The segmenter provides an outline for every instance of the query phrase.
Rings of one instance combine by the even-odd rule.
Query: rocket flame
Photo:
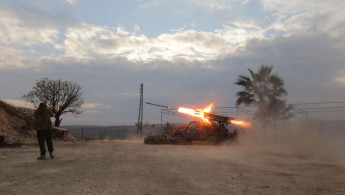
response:
[[[233,124],[238,125],[244,127],[251,127],[251,123],[245,121],[233,120],[228,121]]]
[[[191,115],[191,116],[198,117],[204,120],[205,121],[209,122],[208,119],[205,118],[204,115],[205,112],[209,112],[211,111],[213,107],[213,103],[211,104],[207,107],[203,109],[193,109],[181,107],[178,108],[178,112],[179,112]]]
[[[190,115],[196,117],[200,118],[204,121],[206,122],[210,122],[209,120],[204,117],[204,113],[210,113],[214,105],[213,103],[208,106],[208,107],[201,109],[195,109],[180,107],[178,108],[178,112],[179,112]],[[239,126],[246,127],[250,127],[251,125],[251,123],[245,121],[235,120],[232,119],[228,122]]]

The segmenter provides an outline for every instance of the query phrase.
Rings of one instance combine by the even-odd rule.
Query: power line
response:
[[[319,112],[345,112],[345,110],[325,110],[327,111],[323,110],[319,110],[321,111],[307,111],[312,113]]]
[[[345,101],[330,101],[328,102],[312,102],[306,103],[308,102],[304,103],[285,103],[288,105],[301,105],[316,104],[345,104]],[[241,108],[243,107],[235,106],[224,106],[220,107],[214,107],[217,108]],[[255,107],[257,106],[250,105],[246,105],[245,108],[248,107]]]
[[[301,105],[316,104],[338,104],[339,103],[340,104],[345,103],[345,101],[340,101],[338,102],[316,102],[306,103],[302,103],[288,104],[289,105]]]
[[[310,108],[302,108],[304,109],[308,109],[312,110],[317,109],[341,109],[345,108],[345,107],[312,107]]]

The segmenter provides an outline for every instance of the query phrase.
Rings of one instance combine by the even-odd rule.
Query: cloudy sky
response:
[[[235,94],[240,88],[234,85],[239,74],[248,75],[247,68],[257,69],[261,64],[274,65],[273,71],[285,80],[288,93],[286,99],[288,103],[300,103],[345,101],[345,0],[292,0],[288,1],[278,0],[125,0],[0,0],[0,98],[16,105],[23,105],[21,96],[31,90],[36,81],[44,77],[75,82],[82,86],[85,100],[84,113],[77,118],[68,115],[63,117],[62,124],[128,125],[136,123],[139,106],[139,85],[144,82],[144,101],[173,106],[205,106],[212,102],[217,106],[234,106]],[[144,121],[155,122],[160,121],[160,107],[144,105]],[[343,114],[333,114],[331,119],[345,119]]]

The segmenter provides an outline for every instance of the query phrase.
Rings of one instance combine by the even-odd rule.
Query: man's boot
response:
[[[46,160],[46,156],[45,155],[41,155],[41,156],[36,159],[38,160]]]
[[[53,152],[49,152],[51,160],[52,159],[54,158]]]

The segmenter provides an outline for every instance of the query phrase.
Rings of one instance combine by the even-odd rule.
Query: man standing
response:
[[[45,103],[40,103],[38,108],[36,109],[34,113],[35,119],[35,128],[37,132],[37,137],[40,149],[40,157],[37,158],[37,160],[44,160],[46,159],[46,155],[45,141],[47,144],[48,149],[50,156],[50,158],[54,158],[53,154],[54,148],[53,150],[53,145],[51,137],[52,125],[50,118],[54,116],[54,113],[48,108],[47,107]]]

